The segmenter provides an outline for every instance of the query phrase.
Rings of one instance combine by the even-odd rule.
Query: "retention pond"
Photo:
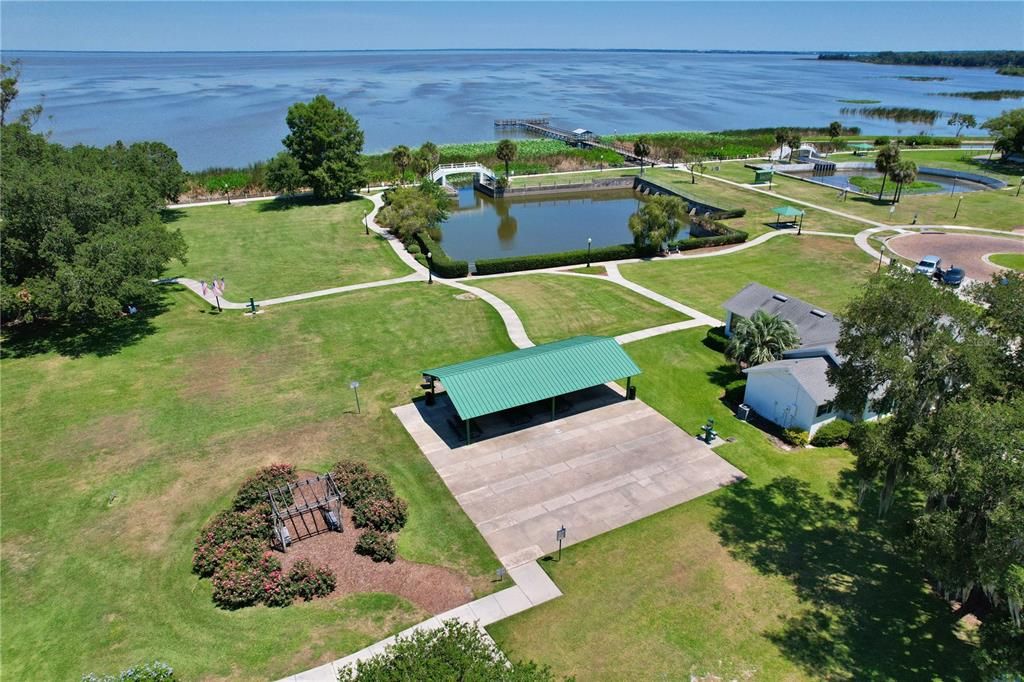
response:
[[[629,189],[596,191],[532,197],[490,198],[470,188],[459,189],[458,204],[442,227],[442,245],[451,258],[470,261],[586,249],[590,238],[593,248],[629,243],[633,240],[628,227],[628,218],[646,200],[646,196]],[[687,236],[685,231],[677,238],[682,239]]]

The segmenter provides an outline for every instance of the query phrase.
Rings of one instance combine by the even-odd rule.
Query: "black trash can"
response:
[[[637,389],[635,385],[630,385],[627,390],[627,397],[626,395],[627,400],[635,400],[636,398]]]

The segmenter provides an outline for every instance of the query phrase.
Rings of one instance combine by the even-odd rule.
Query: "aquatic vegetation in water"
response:
[[[862,107],[858,108],[844,107],[839,110],[842,115],[858,115],[870,118],[879,118],[893,120],[901,123],[908,122],[934,125],[936,121],[941,115],[941,111],[926,109],[902,107]]]

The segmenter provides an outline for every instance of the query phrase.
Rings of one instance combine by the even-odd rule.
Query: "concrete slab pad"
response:
[[[705,445],[640,400],[628,401],[617,397],[568,416],[487,437],[486,428],[481,441],[466,445],[443,439],[427,424],[446,424],[444,416],[429,412],[444,406],[406,405],[393,410],[416,441],[504,565],[511,568],[557,550],[556,532],[563,524],[568,531],[563,546],[569,546],[693,498],[746,477]]]

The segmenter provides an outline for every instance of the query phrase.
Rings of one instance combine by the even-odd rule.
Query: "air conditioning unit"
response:
[[[740,404],[737,409],[736,417],[742,421],[748,421],[751,409],[748,405],[744,404]]]

